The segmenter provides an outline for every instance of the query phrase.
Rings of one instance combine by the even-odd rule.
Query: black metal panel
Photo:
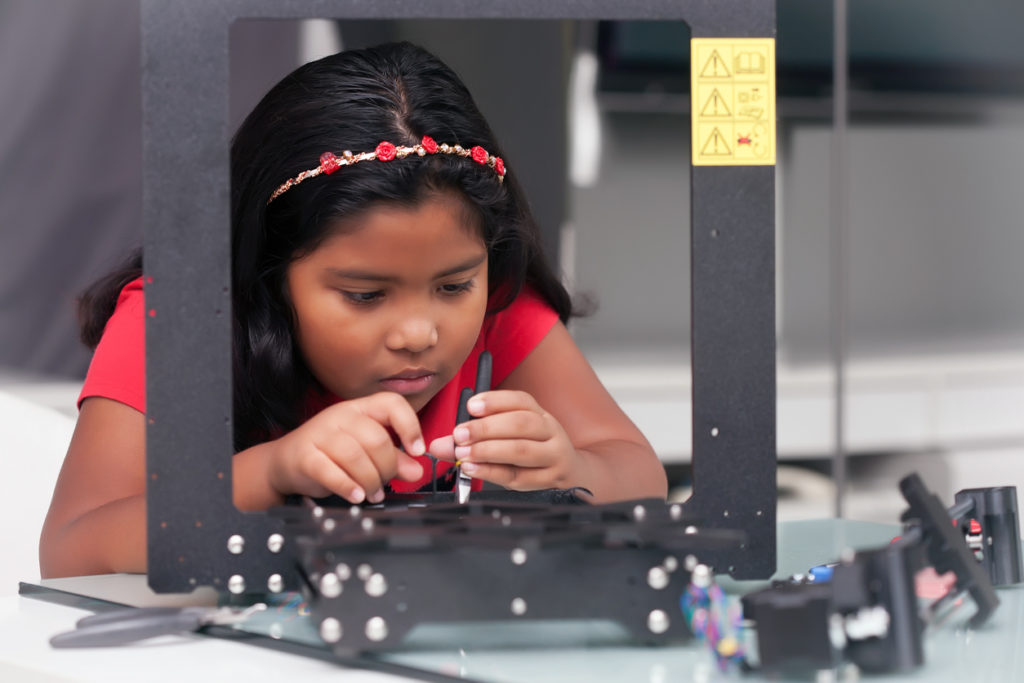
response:
[[[241,514],[231,503],[231,368],[227,102],[229,25],[241,18],[411,18],[662,19],[687,21],[693,37],[758,37],[775,36],[774,0],[715,0],[623,2],[619,0],[521,0],[517,2],[418,0],[142,0],[145,260],[147,316],[147,434],[149,582],[156,592],[181,592],[200,584],[223,587],[229,576],[241,577],[248,590],[264,591],[269,575],[281,572],[287,585],[285,555],[267,550],[267,539],[278,524],[263,514]],[[748,531],[758,544],[735,561],[738,576],[767,576],[775,565],[773,228],[774,168],[695,168],[693,173],[694,287],[694,456],[697,484],[691,508],[710,523]],[[228,539],[237,534],[245,541],[240,554],[228,551]],[[719,427],[719,437],[708,437],[711,424]],[[720,233],[713,243],[708,236],[714,225]]]
[[[692,169],[692,226],[691,230],[692,304],[693,467],[694,491],[686,510],[712,528],[740,528],[750,533],[750,546],[731,563],[735,578],[762,578],[775,570],[776,448],[774,241],[774,166],[697,166]]]

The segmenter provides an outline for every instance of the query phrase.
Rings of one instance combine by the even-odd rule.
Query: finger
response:
[[[331,493],[338,495],[354,504],[362,503],[367,497],[365,488],[359,485],[345,470],[340,468],[327,454],[321,452],[320,457],[310,459],[305,474],[309,479],[326,490],[309,491],[309,494],[318,497]]]
[[[453,432],[456,445],[463,446],[490,440],[519,439],[542,441],[552,438],[555,433],[553,426],[545,414],[526,410],[516,410],[509,412],[502,412],[475,419],[457,426]]]
[[[399,469],[398,465],[400,457],[411,459],[400,451],[394,444],[391,435],[387,429],[371,418],[364,415],[357,415],[343,427],[344,433],[353,438],[357,443],[372,465],[382,485],[396,475]],[[366,490],[372,500],[380,487]]]
[[[497,413],[518,410],[524,410],[536,412],[543,412],[543,410],[532,395],[526,392],[511,390],[496,390],[476,394],[468,401],[467,408],[472,417],[481,417]]]
[[[524,491],[551,488],[552,484],[544,470],[539,468],[525,468],[512,465],[498,464],[462,463],[463,471],[471,477],[487,481],[511,490]]]
[[[454,454],[456,459],[465,462],[471,462],[479,464],[502,464],[530,468],[540,468],[552,466],[556,459],[544,442],[524,439],[505,439],[477,442],[470,446],[456,446]]]
[[[384,481],[370,455],[365,452],[363,445],[348,431],[343,432],[339,431],[326,438],[320,440],[315,444],[318,449],[325,454],[336,467],[341,470],[359,486],[368,497],[374,495],[377,491],[382,489]]]
[[[455,461],[455,446],[454,439],[450,434],[433,440],[430,444],[428,452],[436,458],[442,460],[451,461]]]
[[[398,394],[391,392],[381,392],[376,394],[340,404],[348,409],[355,410],[382,425],[388,426],[395,432],[407,453],[415,456],[424,455],[426,448],[418,417],[407,400]]]

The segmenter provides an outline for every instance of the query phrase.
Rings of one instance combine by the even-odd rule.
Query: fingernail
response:
[[[464,462],[462,465],[462,470],[468,474],[472,474],[476,472],[478,468],[477,464],[469,462]]]
[[[365,498],[365,493],[362,489],[357,487],[350,493],[349,497],[349,501],[354,504],[358,504],[362,502]]]
[[[413,442],[410,448],[410,454],[415,456],[419,456],[424,454],[426,450],[425,445],[423,439],[419,438]]]
[[[472,397],[467,403],[467,408],[470,413],[477,414],[483,412],[484,408],[484,401],[482,398]]]
[[[454,450],[454,455],[456,460],[466,460],[470,455],[471,447],[467,446],[457,446]]]
[[[470,437],[469,431],[467,427],[463,426],[455,427],[453,434],[454,439],[456,443],[464,443],[468,441]]]
[[[383,501],[385,497],[385,493],[382,488],[380,489],[370,496],[369,501],[374,504],[379,503]]]

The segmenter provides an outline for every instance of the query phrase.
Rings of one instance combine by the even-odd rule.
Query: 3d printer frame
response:
[[[291,587],[300,579],[282,518],[238,511],[232,503],[232,383],[228,100],[229,28],[241,19],[421,19],[670,20],[688,23],[692,38],[774,38],[775,0],[648,0],[626,3],[615,0],[520,0],[516,2],[421,0],[142,0],[143,185],[146,328],[148,581],[156,592],[186,592],[201,584],[236,593],[273,591]],[[691,166],[693,496],[684,506],[686,517],[705,528],[741,531],[748,542],[716,556],[716,570],[741,578],[767,578],[776,567],[775,272],[774,268],[775,167],[765,166]]]

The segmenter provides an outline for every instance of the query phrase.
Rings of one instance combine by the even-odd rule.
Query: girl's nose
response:
[[[396,351],[405,351],[416,353],[428,350],[436,344],[438,340],[437,327],[431,319],[424,317],[417,316],[403,319],[395,325],[387,337],[386,343],[389,349]]]

